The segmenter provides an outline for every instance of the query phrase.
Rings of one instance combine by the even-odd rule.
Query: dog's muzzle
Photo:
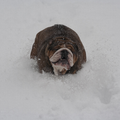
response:
[[[57,75],[65,69],[66,71],[69,70],[70,70],[70,69],[73,65],[73,53],[67,48],[62,48],[58,50],[57,50],[50,59],[50,61],[54,69],[55,76],[56,75]]]

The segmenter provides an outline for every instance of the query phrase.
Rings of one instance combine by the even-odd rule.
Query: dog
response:
[[[49,27],[39,32],[36,36],[34,44],[33,44],[30,56],[30,58],[38,60],[37,61],[40,73],[43,71],[52,73],[56,75],[63,75],[68,73],[73,74],[74,74],[79,70],[82,68],[82,64],[86,62],[86,52],[82,43],[79,37],[75,31],[65,25],[57,24],[56,25]]]

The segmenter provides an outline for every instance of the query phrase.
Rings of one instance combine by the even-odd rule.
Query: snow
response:
[[[116,0],[100,0],[84,0],[86,1],[78,0],[18,0],[1,0],[0,3],[0,62],[0,120],[119,120],[120,118],[120,48],[119,46],[120,42],[119,38],[120,25],[119,23],[120,19],[120,1]],[[31,49],[36,33],[45,28],[52,25],[60,23],[70,27],[78,33],[85,47],[87,54],[87,62],[83,65],[83,69],[74,75],[67,75],[58,77],[50,74],[45,73],[41,74],[38,71],[37,65],[35,61],[29,59],[29,56]]]

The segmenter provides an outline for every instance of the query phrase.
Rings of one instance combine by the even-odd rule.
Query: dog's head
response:
[[[64,74],[73,67],[76,61],[77,61],[78,55],[77,56],[78,49],[76,43],[71,40],[67,38],[61,37],[58,38],[50,40],[50,42],[49,42],[47,47],[46,48],[46,54],[48,57],[51,64],[53,68],[54,74],[57,75]]]

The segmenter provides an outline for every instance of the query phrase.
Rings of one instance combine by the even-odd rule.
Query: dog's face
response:
[[[76,43],[69,39],[63,38],[58,38],[54,40],[51,40],[48,44],[48,46],[46,48],[46,54],[48,57],[51,64],[53,68],[55,76],[56,75],[64,74],[69,70],[70,70],[73,65],[74,65],[77,60],[78,56],[77,54],[78,50],[77,52],[78,49]]]

